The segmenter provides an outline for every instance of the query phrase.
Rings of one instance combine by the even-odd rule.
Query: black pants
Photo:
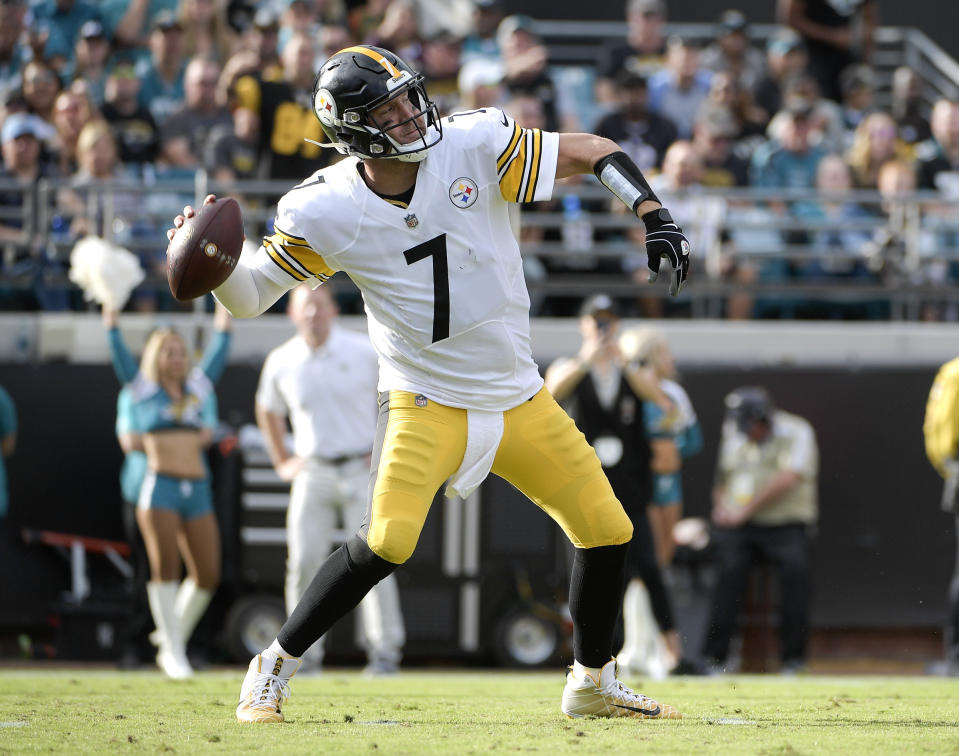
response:
[[[714,535],[719,566],[719,576],[713,597],[709,629],[703,651],[703,656],[718,663],[726,660],[731,639],[737,631],[750,568],[755,564],[769,564],[777,568],[781,582],[781,656],[784,662],[802,662],[805,658],[807,649],[811,584],[808,532],[804,524],[795,524],[766,527],[748,524],[738,529],[718,529]]]
[[[955,515],[955,520],[957,540],[957,551],[956,562],[949,592],[949,613],[944,635],[946,660],[959,664],[959,510]]]

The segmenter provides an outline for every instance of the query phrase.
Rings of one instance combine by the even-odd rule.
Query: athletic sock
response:
[[[612,658],[613,637],[622,602],[625,579],[625,564],[629,543],[620,545],[576,549],[570,584],[569,608],[573,621],[573,645],[574,659],[586,667],[601,668]]]

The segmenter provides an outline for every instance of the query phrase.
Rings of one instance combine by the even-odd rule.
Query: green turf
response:
[[[241,670],[205,672],[186,682],[170,682],[157,673],[72,670],[0,670],[0,754],[61,753],[80,754],[205,753],[229,755],[257,751],[267,754],[456,754],[536,753],[543,754],[959,754],[959,680],[911,677],[770,677],[680,678],[634,685],[638,690],[678,706],[686,715],[682,721],[568,720],[559,712],[563,673],[453,672],[410,671],[389,679],[367,680],[355,672],[328,671],[321,676],[294,681],[284,725],[239,725],[232,712],[242,677]]]

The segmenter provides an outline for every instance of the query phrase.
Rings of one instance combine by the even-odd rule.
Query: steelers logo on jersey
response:
[[[467,208],[475,204],[478,194],[477,184],[472,179],[465,177],[460,177],[453,181],[449,189],[449,197],[454,206],[461,208]]]

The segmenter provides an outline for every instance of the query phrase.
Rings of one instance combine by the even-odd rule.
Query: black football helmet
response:
[[[425,158],[427,150],[442,139],[442,126],[436,106],[427,96],[423,76],[415,71],[398,56],[383,48],[363,45],[346,48],[334,54],[322,66],[316,78],[313,93],[313,109],[331,145],[343,154],[356,156],[362,159],[387,158],[410,162],[418,162]],[[409,118],[383,128],[373,118],[371,111],[398,97],[406,97],[414,104],[415,114]],[[389,135],[412,121],[420,136],[409,143],[401,143]]]

